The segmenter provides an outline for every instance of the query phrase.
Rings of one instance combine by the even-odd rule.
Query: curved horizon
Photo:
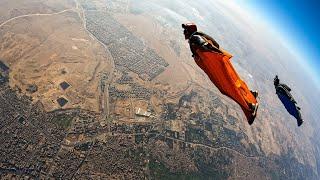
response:
[[[320,18],[320,14],[315,9],[318,7],[314,4],[318,2],[313,1],[306,3],[297,3],[297,0],[290,1],[286,0],[281,2],[273,0],[264,1],[250,0],[236,0],[231,2],[233,2],[243,10],[248,11],[251,16],[254,14],[253,18],[271,28],[269,30],[273,32],[283,43],[290,52],[297,57],[299,61],[309,73],[312,77],[311,78],[319,90],[320,88],[320,70],[320,63],[318,59],[320,59],[320,36],[317,35],[317,29],[319,25],[315,24],[317,18]]]

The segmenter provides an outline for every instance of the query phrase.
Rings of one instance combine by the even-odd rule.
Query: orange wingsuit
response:
[[[244,112],[249,122],[253,118],[252,111],[248,103],[257,104],[257,100],[248,88],[245,82],[241,80],[239,76],[235,70],[230,62],[231,55],[225,52],[225,50],[223,54],[215,52],[205,51],[199,49],[196,51],[200,59],[196,60],[195,61],[200,68],[207,74],[210,79],[220,91],[223,94],[231,98],[239,104]]]
[[[255,118],[256,114],[258,103],[252,91],[250,91],[245,82],[241,80],[239,76],[233,67],[230,61],[232,55],[225,51],[220,48],[216,51],[205,48],[195,48],[190,44],[191,50],[195,53],[194,58],[196,63],[208,76],[215,86],[219,89],[221,93],[229,97],[238,103],[241,107],[247,118],[249,124],[252,124]],[[215,46],[213,42],[209,40],[204,43],[211,43],[211,46]],[[255,105],[255,108],[253,109],[250,105]]]

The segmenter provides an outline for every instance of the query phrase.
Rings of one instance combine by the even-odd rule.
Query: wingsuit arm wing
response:
[[[190,44],[190,48],[193,54],[193,58],[194,56],[195,58],[197,49],[202,49],[208,51],[212,51],[220,53],[222,53],[222,51],[216,47],[217,46],[211,44],[204,36],[208,36],[209,35],[205,35],[195,34],[196,35],[192,35],[189,42]]]
[[[291,88],[285,84],[282,84],[284,88],[288,90],[289,91],[291,91]]]
[[[220,45],[215,41],[215,39],[208,35],[204,33],[200,32],[198,33],[208,40],[210,40],[212,42],[213,46],[214,46],[219,49]]]
[[[277,91],[281,92],[279,93],[284,93],[294,104],[298,104],[297,103],[293,97],[290,92],[291,90],[288,86],[284,84],[280,84],[277,88]]]
[[[202,36],[198,35],[193,35],[192,37],[191,35],[190,41],[190,45],[195,46],[201,47],[202,46],[206,44],[207,43],[206,41]]]
[[[203,47],[207,43],[204,38],[203,38],[199,35],[193,35],[192,37],[191,35],[190,42],[190,48],[192,52],[193,55],[191,56],[195,57],[197,55],[196,50]]]

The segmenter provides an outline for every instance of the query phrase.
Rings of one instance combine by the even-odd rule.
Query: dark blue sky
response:
[[[268,23],[272,23],[274,27],[273,28],[275,32],[279,32],[283,36],[288,36],[286,37],[282,37],[282,39],[288,40],[287,43],[293,43],[288,46],[294,48],[290,50],[294,50],[298,49],[303,50],[297,54],[306,58],[305,60],[308,65],[313,68],[314,73],[316,73],[319,81],[320,77],[320,0],[275,0],[237,0],[238,4],[243,4],[253,10],[253,12],[258,13],[260,17],[267,18]]]

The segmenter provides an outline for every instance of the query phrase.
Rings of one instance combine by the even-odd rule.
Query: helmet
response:
[[[193,23],[184,23],[186,24],[182,24],[182,28],[186,30],[191,33],[198,31],[197,30],[197,26]]]
[[[184,34],[186,39],[188,39],[191,35],[193,33],[197,31],[197,26],[193,23],[184,23],[186,24],[182,24],[182,28],[184,29]]]
[[[275,86],[279,85],[280,81],[277,75],[276,76],[274,79],[274,84]]]

